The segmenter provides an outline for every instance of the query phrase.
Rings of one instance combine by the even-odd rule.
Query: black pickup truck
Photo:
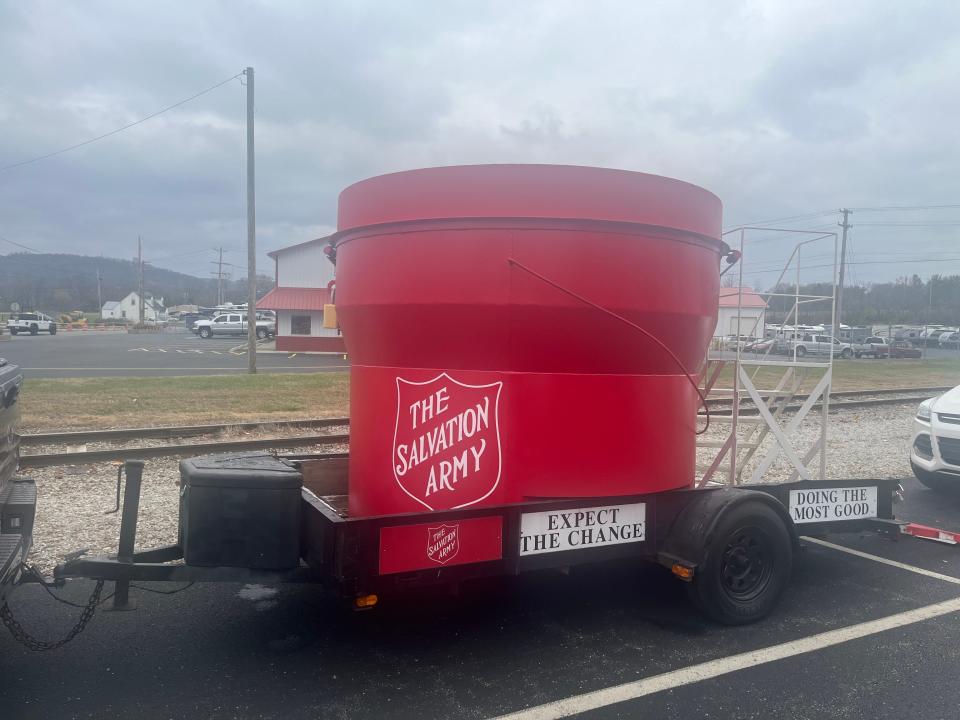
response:
[[[19,400],[22,383],[22,375],[18,367],[0,357],[0,607],[4,604],[7,593],[19,575],[21,562],[25,560],[31,545],[36,502],[36,488],[34,482],[16,475],[19,455],[19,438],[16,429],[19,418]]]

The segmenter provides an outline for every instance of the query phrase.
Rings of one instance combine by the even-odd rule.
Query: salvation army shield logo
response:
[[[427,558],[439,564],[445,564],[451,560],[457,555],[459,548],[459,524],[449,525],[444,524],[438,527],[428,527],[427,540]]]
[[[430,510],[454,509],[472,505],[488,497],[498,485],[501,473],[501,452],[498,415],[502,382],[474,385],[458,382],[445,372],[429,381],[415,382],[397,377],[397,409],[392,461],[395,477],[401,489],[415,501]]]

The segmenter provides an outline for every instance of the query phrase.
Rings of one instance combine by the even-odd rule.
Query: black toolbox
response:
[[[180,462],[181,483],[179,517],[179,540],[187,566],[227,566],[263,569],[288,569],[299,565],[300,502],[302,478],[295,468],[267,453],[250,452],[203,456],[184,460]]]

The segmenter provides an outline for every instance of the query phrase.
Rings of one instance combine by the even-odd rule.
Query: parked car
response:
[[[955,349],[960,347],[960,332],[942,333],[939,338],[939,347],[944,348],[951,348]]]
[[[723,347],[727,350],[731,350],[744,349],[747,344],[753,339],[748,336],[740,335],[728,335],[723,338]]]
[[[889,341],[885,338],[877,336],[872,336],[864,339],[862,343],[853,344],[854,357],[859,358],[865,356],[869,356],[875,358],[887,357],[890,351],[890,346]]]
[[[918,358],[922,357],[922,352],[908,341],[902,340],[896,340],[889,346],[889,358]]]
[[[762,338],[753,341],[744,346],[743,350],[750,353],[761,354],[772,352],[776,342],[776,338]]]
[[[51,335],[55,335],[57,331],[57,324],[51,317],[41,313],[20,313],[11,316],[6,323],[11,335],[16,335],[20,333],[28,333],[32,335],[36,335],[40,332],[48,333]]]
[[[955,329],[946,327],[939,326],[937,327],[931,327],[925,331],[915,340],[915,344],[921,344],[927,347],[937,347],[941,336],[947,335],[955,331]]]
[[[864,342],[853,344],[853,357],[867,357],[878,358],[887,357],[890,353],[890,341],[884,338],[875,335],[864,339]]]
[[[960,385],[941,395],[924,401],[916,412],[914,433],[910,455],[911,468],[918,480],[931,489],[960,488]]]
[[[196,333],[194,325],[198,320],[209,319],[207,316],[192,312],[186,312],[180,314],[179,318],[184,324],[185,328],[190,331]]]
[[[216,335],[245,335],[248,330],[247,318],[246,314],[236,313],[226,313],[217,316],[212,319],[198,320],[194,323],[194,330],[203,338],[210,338]],[[256,335],[260,340],[276,333],[276,325],[273,321],[257,319],[256,324]]]
[[[25,562],[31,547],[36,501],[36,487],[33,481],[17,474],[20,439],[17,430],[20,413],[20,394],[23,378],[18,366],[0,357],[0,516],[2,523],[0,538],[0,607],[4,606],[8,594],[21,574],[20,562]],[[7,675],[4,670],[4,682],[8,682]]]
[[[816,355],[829,355],[838,356],[846,359],[853,357],[854,352],[852,346],[848,343],[843,343],[833,337],[825,335],[804,334],[799,340],[787,343],[785,351],[790,355],[795,353],[797,357],[803,357],[809,354]]]

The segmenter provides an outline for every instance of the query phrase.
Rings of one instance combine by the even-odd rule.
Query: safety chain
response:
[[[11,611],[6,601],[0,608],[0,619],[7,627],[15,639],[33,651],[49,651],[62,647],[71,641],[82,632],[93,617],[100,601],[100,597],[104,584],[104,580],[99,580],[94,589],[75,626],[69,631],[65,637],[57,641],[45,641],[36,639],[27,632],[13,616]]]

